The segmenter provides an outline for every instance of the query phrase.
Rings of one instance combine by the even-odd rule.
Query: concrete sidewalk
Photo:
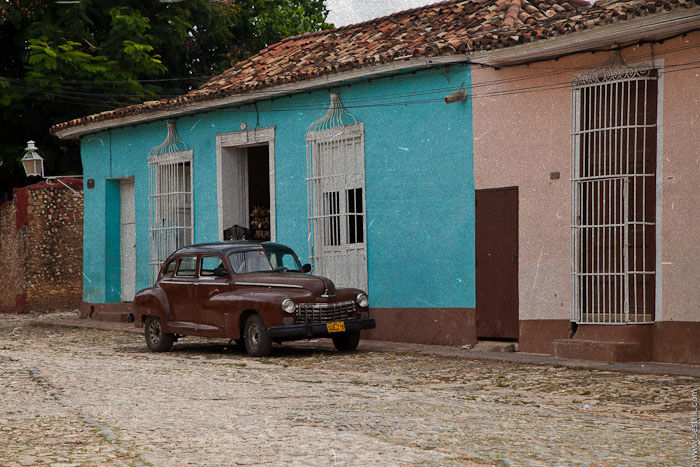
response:
[[[644,374],[657,374],[700,378],[700,366],[667,363],[649,362],[615,363],[556,358],[545,354],[533,354],[517,352],[493,352],[477,351],[464,348],[369,340],[365,339],[360,342],[359,350],[371,351],[421,354],[454,358],[501,361],[526,364],[555,366],[579,369],[589,369]],[[85,328],[136,333],[142,334],[143,330],[133,324],[120,322],[102,321],[78,318],[76,313],[68,312],[33,315],[28,325],[46,327]],[[325,349],[334,349],[332,343],[326,339],[285,343],[285,346],[311,347]]]

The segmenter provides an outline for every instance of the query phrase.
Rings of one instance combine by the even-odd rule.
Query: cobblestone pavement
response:
[[[150,354],[141,334],[87,329],[30,327],[31,316],[0,315],[0,466],[31,465],[441,465],[688,465],[691,461],[693,391],[700,388],[700,380],[685,376],[646,375],[402,353],[363,351],[344,355],[322,347],[281,346],[267,359],[254,359],[218,340],[182,339],[169,354]]]

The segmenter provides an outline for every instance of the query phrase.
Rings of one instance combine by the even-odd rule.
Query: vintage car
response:
[[[330,337],[338,351],[354,351],[359,343],[361,329],[376,328],[375,320],[368,316],[369,299],[364,291],[352,288],[336,288],[332,281],[323,277],[309,274],[312,268],[307,264],[302,266],[293,250],[281,244],[235,241],[192,245],[178,250],[164,262],[154,286],[139,291],[134,298],[134,312],[128,319],[144,329],[147,346],[154,352],[168,351],[180,336],[200,336],[232,339],[244,347],[250,356],[265,356],[270,354],[272,343],[310,338]]]

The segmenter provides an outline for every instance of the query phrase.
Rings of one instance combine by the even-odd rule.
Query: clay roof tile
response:
[[[196,89],[176,98],[146,102],[61,123],[51,128],[54,133],[62,129],[166,108],[173,109],[186,104],[272,87],[283,83],[296,82],[328,74],[389,62],[400,57],[458,54],[509,46],[519,43],[596,27],[602,24],[623,21],[629,17],[650,14],[667,9],[690,6],[688,0],[600,0],[593,5],[581,0],[449,0],[439,3],[397,13],[390,16],[376,19],[327,31],[313,32],[285,39],[264,49],[254,56],[234,65]]]

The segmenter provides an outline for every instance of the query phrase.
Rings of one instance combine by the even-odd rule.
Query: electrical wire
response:
[[[483,86],[495,84],[498,82],[506,82],[531,79],[548,76],[551,74],[561,74],[567,71],[584,70],[589,66],[566,67],[552,66],[543,67],[531,64],[520,64],[515,66],[526,66],[533,69],[546,70],[550,70],[550,73],[542,73],[538,75],[500,80],[495,80],[489,83],[484,83],[478,84]],[[171,78],[167,79],[139,80],[128,81],[111,80],[105,80],[104,83],[120,83],[131,82],[146,83],[171,82],[197,80],[201,78]],[[660,52],[655,53],[655,55],[666,55],[695,48],[700,47],[700,43],[695,45],[686,45]],[[466,58],[463,65],[481,66],[485,66],[493,68],[508,68],[505,66],[496,66],[484,63],[469,61]],[[626,60],[634,60],[647,57],[649,53],[644,52],[637,55],[626,56]],[[94,81],[84,80],[66,80],[61,83],[81,83],[94,84]],[[268,90],[249,90],[245,93],[251,95],[260,94],[267,94]],[[437,74],[441,74],[442,70],[437,70],[432,73],[421,73],[420,78],[429,77]],[[593,50],[595,51],[576,52],[573,54],[600,53],[606,53],[610,50]],[[389,77],[397,81],[409,79],[415,79],[415,77],[403,77],[399,76]],[[82,89],[95,89],[99,90],[107,88],[106,86],[87,86]],[[644,44],[650,44],[667,41],[671,38],[667,38],[662,40],[642,42]],[[10,82],[19,83],[28,80],[22,80],[7,78]],[[176,97],[182,94],[169,95],[165,94],[163,98],[172,97]],[[135,94],[126,94],[123,96],[134,97],[139,97]],[[202,80],[210,80],[212,77],[203,77]],[[404,75],[413,72],[403,72]],[[688,33],[683,33],[678,35],[680,36]]]
[[[52,100],[56,102],[108,108],[108,106],[126,106],[140,103],[143,96],[129,93],[115,93],[91,92],[69,86],[59,90],[34,89],[24,80],[10,79],[9,88],[20,91],[29,96],[37,96],[42,94],[55,96]],[[542,91],[548,91],[570,86],[570,81],[516,88],[482,93],[474,92],[480,88],[501,86],[566,74],[572,71],[590,69],[590,65],[577,67],[551,68],[535,68],[552,71],[510,78],[506,78],[473,83],[469,86],[473,92],[470,97],[473,99]],[[435,94],[451,92],[460,89],[463,84],[429,89],[358,97],[354,98],[350,97],[343,99],[345,106],[351,108],[381,107],[441,101],[442,95],[431,99],[427,97]],[[404,76],[414,74],[413,70],[398,76],[371,78],[363,82],[390,79],[394,81],[412,80],[444,73],[443,69],[430,73],[422,73],[416,76]],[[697,69],[700,62],[688,62],[666,66],[660,73],[669,73]],[[319,110],[318,105],[311,104],[307,106],[289,107],[269,110],[294,111]],[[659,56],[700,47],[699,44],[679,47],[653,54]],[[286,96],[285,92],[275,96],[269,96],[270,89],[266,90],[254,90],[245,94],[253,96],[258,93],[265,93],[269,99]],[[627,56],[626,60],[649,57],[649,52],[634,56]],[[177,95],[163,95],[153,98],[160,99],[181,96]],[[388,101],[393,99],[397,102],[375,102],[379,100]],[[424,99],[411,100],[409,99],[425,97]],[[350,86],[347,84],[334,87]],[[374,103],[364,103],[370,101]]]

